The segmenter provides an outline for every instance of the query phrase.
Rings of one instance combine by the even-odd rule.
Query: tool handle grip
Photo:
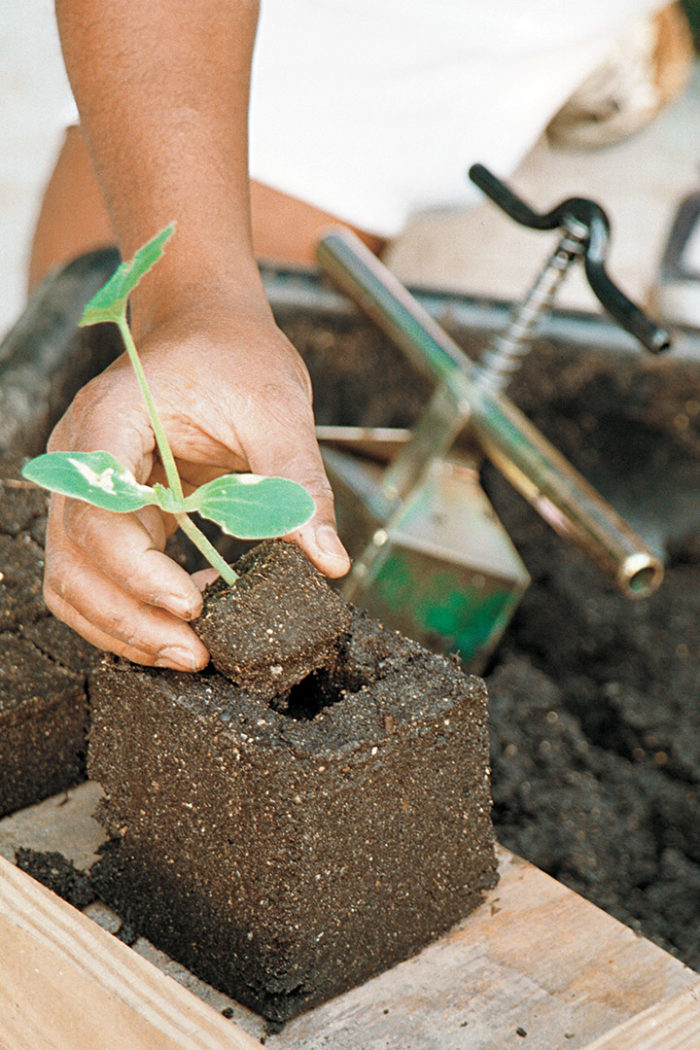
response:
[[[607,312],[624,328],[637,338],[647,350],[656,354],[670,348],[671,342],[668,332],[655,323],[620,290],[607,273],[606,262],[610,233],[610,222],[605,212],[594,200],[578,197],[568,198],[546,213],[537,212],[525,202],[483,165],[475,164],[469,170],[469,178],[514,221],[531,229],[546,230],[561,228],[584,236],[584,268],[590,287]]]

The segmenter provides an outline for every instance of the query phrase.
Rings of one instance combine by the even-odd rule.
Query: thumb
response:
[[[317,509],[313,518],[304,526],[292,533],[289,538],[298,544],[315,566],[327,577],[334,578],[345,576],[350,567],[350,559],[338,535],[333,507],[332,491],[323,471],[324,485],[311,483],[304,486],[314,498]]]
[[[297,425],[278,430],[273,443],[258,443],[255,455],[250,458],[251,469],[257,473],[282,476],[301,484],[314,499],[316,510],[310,522],[285,537],[299,545],[312,563],[328,578],[344,577],[350,567],[350,559],[337,533],[333,493],[325,470],[315,434],[313,417],[310,413],[301,423],[297,418]]]

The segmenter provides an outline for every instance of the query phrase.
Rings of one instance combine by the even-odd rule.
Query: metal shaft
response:
[[[416,368],[444,387],[439,400],[452,400],[456,414],[468,419],[469,428],[491,461],[557,532],[585,551],[629,596],[644,597],[658,588],[664,572],[660,561],[615,511],[505,396],[481,387],[478,368],[385,266],[348,230],[330,231],[317,245],[318,262],[342,290],[405,352]],[[409,459],[405,474],[411,474],[412,441],[398,455]]]
[[[572,264],[584,251],[588,229],[570,219],[562,237],[523,301],[516,307],[505,330],[494,335],[481,357],[479,368],[479,381],[482,386],[494,391],[504,391],[530,348],[533,335],[540,317],[552,306],[556,293],[567,275]]]

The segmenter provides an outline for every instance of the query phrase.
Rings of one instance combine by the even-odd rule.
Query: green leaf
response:
[[[222,476],[204,485],[185,499],[186,511],[198,511],[202,516],[214,521],[227,533],[242,539],[260,539],[284,535],[306,523],[314,514],[315,504],[311,496],[301,485],[287,479],[246,474]]]
[[[56,452],[40,455],[26,464],[22,471],[24,477],[48,489],[114,512],[130,512],[158,502],[154,490],[147,486],[138,484],[134,477],[116,458],[105,450],[86,453],[74,452]]]
[[[131,261],[122,263],[110,279],[88,302],[79,321],[79,327],[109,321],[117,322],[125,316],[127,299],[140,280],[154,265],[163,254],[163,247],[175,230],[174,224],[170,224],[145,245],[138,250]]]

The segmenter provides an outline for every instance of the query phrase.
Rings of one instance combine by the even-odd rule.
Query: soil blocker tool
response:
[[[645,597],[658,588],[664,575],[660,559],[507,398],[502,392],[526,351],[540,315],[551,306],[556,291],[574,260],[582,259],[590,285],[605,308],[651,352],[668,348],[668,335],[649,320],[612,282],[604,270],[609,228],[604,212],[592,201],[574,197],[543,216],[533,211],[479,164],[469,172],[474,181],[515,220],[536,229],[561,229],[561,240],[523,301],[515,310],[506,331],[493,339],[477,366],[377,258],[348,230],[329,231],[316,246],[319,264],[334,281],[436,385],[425,412],[410,435],[396,435],[394,456],[386,468],[330,447],[323,454],[336,498],[340,533],[355,561],[343,592],[385,623],[434,648],[456,651],[472,670],[480,669],[499,640],[529,582],[529,576],[479,483],[479,464],[483,452],[556,531],[587,553],[629,597]],[[353,446],[352,428],[326,428],[319,436],[345,448]],[[451,448],[465,428],[474,442],[474,456]],[[366,450],[372,445],[372,434],[358,427],[355,443]],[[380,430],[378,448],[392,449],[390,430]]]

